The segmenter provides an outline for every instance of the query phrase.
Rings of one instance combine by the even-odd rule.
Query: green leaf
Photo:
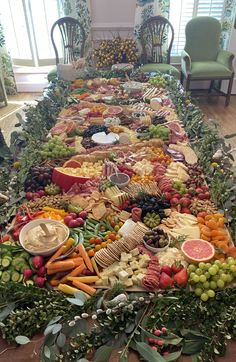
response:
[[[197,339],[188,340],[184,340],[183,348],[182,352],[183,354],[192,355],[200,352],[202,349],[205,343],[206,339],[201,339],[197,338]]]
[[[128,334],[130,334],[134,329],[136,325],[135,323],[131,323],[127,325],[125,329],[125,332]]]
[[[138,353],[143,357],[145,361],[150,362],[165,362],[165,359],[156,351],[152,350],[150,346],[143,342],[137,342],[136,344]]]
[[[55,334],[59,332],[62,328],[62,324],[58,323],[59,324],[55,324],[52,331],[52,334]]]
[[[51,353],[51,352],[49,347],[45,345],[43,351],[45,357],[49,359],[50,359]]]
[[[13,311],[15,307],[15,303],[10,303],[4,308],[3,308],[0,314],[0,321],[2,321]]]
[[[181,356],[182,350],[179,351],[171,353],[163,358],[166,360],[164,361],[169,362],[173,362],[175,361]]]
[[[66,338],[65,334],[62,333],[61,332],[57,338],[57,343],[58,347],[62,348],[65,344],[66,342]]]
[[[84,358],[76,360],[76,362],[88,362],[90,361]]]
[[[119,362],[128,362],[129,358],[128,357],[128,353],[126,356],[124,355],[119,358]]]
[[[94,362],[100,362],[109,361],[109,359],[113,350],[113,347],[107,346],[104,345],[97,349],[97,350],[94,357]]]
[[[44,335],[46,336],[51,333],[54,328],[54,325],[48,325],[44,331]]]
[[[56,323],[57,322],[62,318],[62,316],[58,316],[54,318],[48,323],[48,327],[49,326]]]
[[[67,298],[67,302],[68,301],[73,304],[80,306],[83,306],[84,305],[84,301],[83,301],[80,299],[71,298]]]
[[[27,344],[30,343],[30,339],[29,338],[25,336],[20,335],[15,338],[16,343],[20,344],[21,345]]]
[[[191,356],[192,358],[192,362],[198,362],[198,354],[195,354]]]
[[[77,334],[82,333],[86,333],[88,329],[88,323],[85,319],[81,319],[77,321],[76,322],[75,326],[69,328],[71,329],[65,334],[67,334],[71,337],[75,337]],[[63,330],[64,332],[64,327]]]
[[[76,299],[80,299],[82,301],[86,302],[87,300],[86,296],[83,292],[79,291],[77,291],[74,295],[74,296]]]

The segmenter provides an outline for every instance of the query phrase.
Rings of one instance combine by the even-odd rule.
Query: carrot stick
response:
[[[73,269],[75,266],[75,264],[73,260],[62,260],[64,261],[59,261],[52,263],[48,266],[48,270],[54,270],[58,269],[65,270]]]
[[[100,279],[99,278],[98,276],[86,276],[78,277],[72,276],[68,276],[67,280],[68,279],[70,281],[78,281],[86,284],[90,284],[95,282]]]
[[[67,271],[63,268],[64,269],[60,268],[61,269],[57,268],[59,269],[47,269],[47,275],[51,275],[65,271]],[[71,268],[66,270],[69,272],[71,271],[69,270],[73,268]]]
[[[88,269],[92,272],[94,271],[93,268],[91,261],[83,245],[84,244],[79,244],[78,247],[79,252],[83,259]]]
[[[74,243],[74,239],[70,238],[54,253],[48,261],[45,266],[46,266],[46,268],[57,258],[63,254],[71,248],[71,247]]]
[[[49,284],[52,286],[58,286],[60,284],[60,280],[54,279],[53,278],[50,282],[49,280]]]
[[[78,257],[77,258],[69,259],[71,262],[72,260],[75,266],[76,267],[80,265],[80,264],[84,262],[83,259],[84,258]]]
[[[92,287],[85,284],[81,282],[76,280],[77,281],[74,281],[72,282],[74,286],[75,286],[79,289],[90,295],[92,295],[96,293],[96,289],[92,288]]]
[[[80,255],[75,252],[74,252],[68,256],[68,259],[71,259],[79,257],[79,256]]]
[[[75,277],[81,274],[82,272],[86,267],[84,263],[83,263],[80,265],[69,273],[70,274],[65,275],[61,280],[61,283],[65,283],[67,281],[68,277]]]

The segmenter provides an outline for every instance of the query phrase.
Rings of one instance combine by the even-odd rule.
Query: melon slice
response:
[[[91,178],[79,176],[75,176],[67,173],[67,169],[65,168],[60,167],[58,168],[54,168],[53,171],[52,178],[52,182],[59,186],[62,190],[66,192],[76,183],[84,184],[84,183],[90,179]]]
[[[68,167],[72,168],[76,168],[81,167],[81,163],[76,160],[71,159],[67,161],[63,164],[63,168]]]
[[[182,244],[181,249],[181,250],[185,257],[187,261],[192,262],[205,262],[210,260],[214,257],[215,251],[214,246],[210,244],[210,243],[204,240],[200,239],[190,239],[192,240],[187,240]]]

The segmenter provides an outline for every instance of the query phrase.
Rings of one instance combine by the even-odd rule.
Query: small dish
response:
[[[170,240],[169,240],[167,245],[165,247],[159,248],[152,247],[149,245],[143,240],[143,243],[146,248],[147,249],[151,251],[151,252],[155,254],[162,251],[166,250],[169,246],[170,244]]]
[[[19,239],[21,246],[29,253],[33,255],[36,255],[49,256],[53,254],[69,237],[70,232],[68,227],[62,223],[58,221],[51,219],[35,219],[37,220],[33,220],[28,223],[22,228],[20,232]],[[58,225],[63,228],[64,228],[65,232],[65,237],[62,242],[59,243],[59,244],[52,248],[45,251],[41,250],[33,251],[27,248],[24,244],[26,236],[29,230],[41,224],[53,224],[51,223]]]
[[[127,174],[123,173],[115,173],[111,175],[110,174],[109,179],[110,181],[119,187],[123,187],[127,186],[130,181],[130,177]]]
[[[103,145],[106,145],[115,143],[119,141],[119,135],[111,132],[108,134],[107,134],[104,132],[98,132],[100,133],[93,134],[92,139],[95,143]]]

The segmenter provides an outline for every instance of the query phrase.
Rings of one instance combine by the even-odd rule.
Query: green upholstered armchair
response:
[[[181,66],[181,82],[186,78],[186,90],[189,90],[191,80],[211,80],[211,83],[209,91],[210,92],[213,86],[214,80],[229,80],[228,91],[226,95],[226,100],[225,105],[229,105],[234,76],[234,72],[232,63],[234,58],[234,54],[220,49],[220,44],[221,24],[217,19],[207,16],[195,17],[187,23],[185,31],[186,35],[186,42],[184,50],[182,53]]]
[[[174,37],[174,31],[173,27],[169,21],[165,18],[161,16],[156,16],[150,18],[143,23],[140,29],[140,40],[142,48],[142,53],[141,57],[143,65],[140,68],[141,71],[146,72],[154,72],[167,73],[171,74],[177,78],[179,78],[179,71],[174,67],[170,63],[170,55]]]

